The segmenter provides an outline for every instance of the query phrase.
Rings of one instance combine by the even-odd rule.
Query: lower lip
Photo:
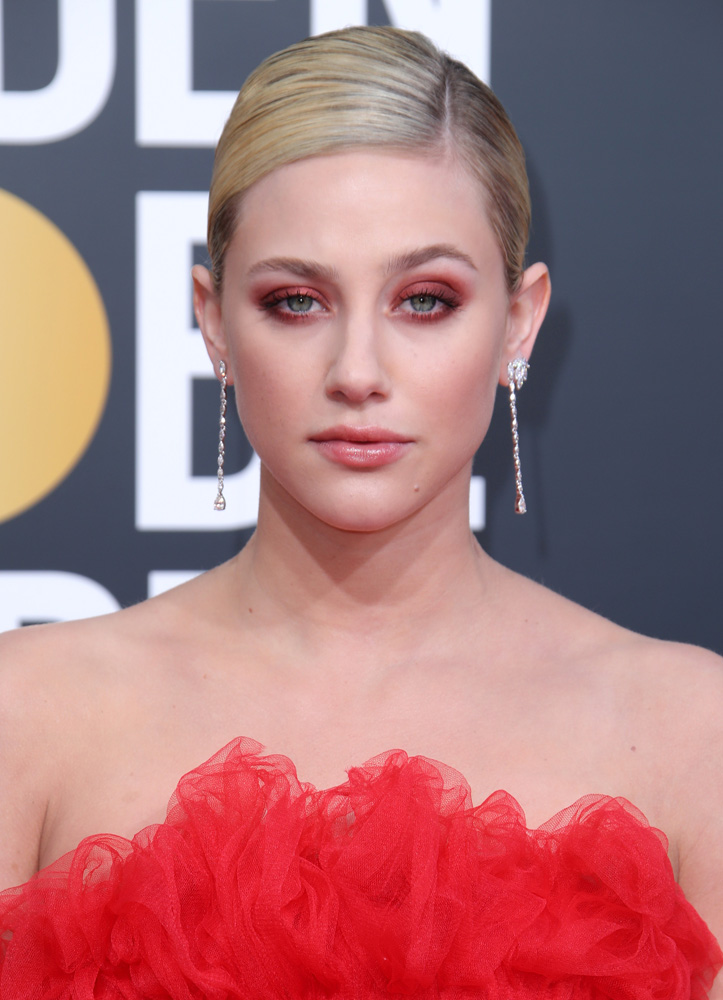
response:
[[[372,442],[355,442],[335,439],[336,440],[320,441],[313,442],[323,455],[330,460],[339,464],[354,468],[375,468],[390,464],[400,459],[411,446],[411,442],[394,442],[390,441]]]

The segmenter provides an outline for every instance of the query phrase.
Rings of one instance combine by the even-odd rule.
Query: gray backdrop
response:
[[[718,294],[723,271],[722,228],[723,4],[709,0],[492,0],[488,51],[492,85],[508,109],[528,152],[535,221],[529,257],[549,262],[554,297],[520,402],[522,456],[529,515],[515,517],[509,425],[504,396],[474,468],[487,482],[483,545],[499,560],[628,627],[662,637],[699,643],[723,651],[721,603],[721,411],[718,385],[723,365],[723,335]],[[107,94],[87,124],[62,137],[9,142],[1,98],[47,89],[60,70],[60,27],[74,0],[0,0],[4,37],[0,105],[0,186],[45,214],[78,249],[95,279],[107,312],[112,342],[112,378],[103,416],[87,449],[54,489],[0,523],[0,626],[103,610],[104,602],[133,603],[174,580],[165,573],[206,569],[238,551],[251,529],[178,528],[178,491],[138,483],[141,441],[162,461],[178,433],[189,437],[187,478],[214,474],[217,390],[209,368],[188,378],[192,431],[182,430],[160,388],[155,412],[139,399],[153,379],[165,384],[163,361],[142,383],[141,356],[173,358],[173,332],[157,330],[180,308],[169,277],[175,236],[152,211],[167,204],[175,220],[186,202],[147,198],[137,193],[207,191],[212,159],[209,140],[143,137],[140,122],[147,80],[136,75],[141,17],[162,19],[146,56],[160,70],[152,87],[168,87],[167,48],[178,44],[179,18],[191,32],[191,89],[199,94],[236,89],[261,57],[309,33],[327,3],[296,0],[92,0],[112,7],[114,61]],[[368,23],[387,24],[405,4],[354,1]],[[230,471],[245,469],[251,455],[235,425],[229,439]],[[43,407],[33,390],[31,337],[25,368],[12,376],[28,383],[22,407]],[[417,0],[419,9],[437,7],[459,26],[462,1]],[[0,450],[23,431],[21,410],[0,428]],[[25,332],[0,321],[0,358]],[[486,18],[487,3],[466,0],[470,31]],[[0,500],[17,466],[0,467]],[[181,286],[184,313],[190,326],[190,286]],[[139,514],[143,489],[157,514]],[[141,346],[157,335],[165,338],[156,352]],[[156,240],[140,236],[156,219]],[[136,273],[140,254],[146,278]]]

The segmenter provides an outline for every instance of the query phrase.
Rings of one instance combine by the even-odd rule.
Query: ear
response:
[[[233,385],[233,379],[229,364],[228,349],[222,315],[220,295],[216,288],[211,274],[207,268],[196,264],[192,269],[193,289],[193,306],[198,325],[202,333],[207,351],[214,367],[214,371],[218,374],[220,361],[224,360],[227,367],[227,383]]]
[[[548,267],[542,263],[535,263],[525,270],[520,286],[511,294],[508,316],[507,329],[499,375],[499,385],[508,385],[507,364],[519,356],[529,359],[540,327],[545,316],[549,304],[551,288]]]

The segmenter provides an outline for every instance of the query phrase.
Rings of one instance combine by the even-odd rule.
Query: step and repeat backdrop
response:
[[[239,85],[261,58],[300,37],[353,23],[391,24],[423,30],[491,83],[509,110],[528,152],[534,216],[530,258],[548,261],[554,298],[519,401],[523,468],[529,514],[513,514],[514,484],[508,413],[502,392],[492,428],[477,458],[470,500],[470,523],[494,557],[632,629],[723,650],[722,408],[723,330],[719,292],[723,273],[723,4],[703,0],[372,0],[0,0],[0,629],[102,613],[143,599],[235,554],[254,529],[260,468],[236,421],[229,430],[227,512],[214,513],[218,389],[192,316],[190,266],[204,259],[205,209],[214,145]]]

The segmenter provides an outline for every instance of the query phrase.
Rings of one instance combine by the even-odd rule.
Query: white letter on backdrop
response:
[[[367,0],[311,0],[310,11],[310,34],[315,35],[352,25],[367,24]]]
[[[192,379],[215,377],[199,331],[192,326],[190,273],[194,245],[205,243],[207,195],[195,192],[138,192],[136,218],[137,235],[136,510],[136,527],[142,530],[225,530],[251,527],[256,523],[259,489],[259,463],[255,454],[245,469],[226,477],[225,495],[229,506],[223,513],[213,510],[217,476],[192,476]],[[214,453],[217,441],[209,440],[209,452]]]
[[[193,33],[192,28],[193,0],[136,0],[137,53],[136,58],[136,142],[142,146],[165,146],[210,147],[215,145],[236,96],[236,91],[194,91],[192,77],[193,55]]]
[[[148,598],[154,597],[171,589],[187,582],[204,572],[201,570],[155,570],[148,573]]]
[[[490,81],[491,14],[491,0],[384,0],[390,20],[395,26],[420,31],[427,35],[441,48],[470,67],[473,72],[484,81]]]
[[[0,632],[16,628],[29,623],[79,619],[118,611],[120,606],[112,594],[94,580],[74,573],[55,571],[0,571]]]
[[[33,91],[7,91],[3,89],[3,0],[0,0],[0,142],[18,144],[41,144],[63,139],[80,131],[96,118],[106,103],[114,77],[116,44],[115,31],[115,0],[59,0],[59,45],[57,70],[53,79],[46,87]]]
[[[421,31],[451,55],[467,64],[480,78],[488,82],[490,78],[491,12],[491,0],[383,0],[391,23],[398,27]],[[350,24],[366,24],[368,16],[368,0],[311,0],[311,35],[344,27]]]
[[[472,475],[470,485],[469,506],[470,526],[473,531],[482,531],[486,525],[486,479],[482,476]]]

